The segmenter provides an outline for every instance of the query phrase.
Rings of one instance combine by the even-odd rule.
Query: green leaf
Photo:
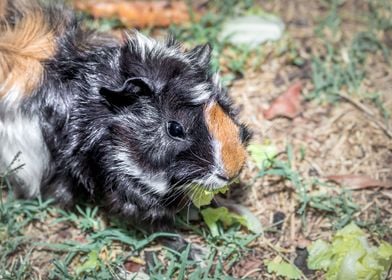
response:
[[[320,269],[326,270],[329,266],[331,262],[332,252],[333,251],[329,248],[332,247],[326,242],[322,240],[316,240],[308,249],[309,253],[312,257],[308,259],[308,266],[310,269],[317,270],[322,270]]]
[[[92,250],[87,256],[87,260],[82,264],[76,267],[75,270],[78,275],[82,274],[81,273],[90,271],[95,270],[98,268],[99,264],[98,251],[96,250]]]
[[[268,273],[274,273],[278,276],[281,276],[286,277],[289,279],[300,279],[302,275],[300,271],[297,267],[290,263],[283,261],[280,257],[276,257],[274,260],[270,261],[266,261],[265,263],[267,267]]]
[[[226,202],[222,205],[228,207],[229,210],[237,214],[241,217],[246,221],[246,224],[242,224],[246,227],[251,231],[256,234],[262,234],[263,232],[263,227],[258,217],[256,217],[254,213],[253,213],[246,207],[238,204],[227,202]]]
[[[380,258],[387,260],[391,260],[392,258],[392,245],[384,241],[385,242],[382,242],[379,248],[378,253]]]
[[[259,167],[265,166],[266,167],[270,167],[271,163],[270,162],[277,154],[277,147],[267,142],[266,144],[250,144],[247,149],[250,154],[250,156],[255,163]]]
[[[195,184],[191,189],[190,198],[194,205],[198,208],[202,206],[209,205],[211,202],[214,196],[219,193],[226,193],[228,190],[228,186],[226,186],[217,190],[210,191],[205,189],[203,186]]]
[[[259,45],[268,41],[275,41],[280,39],[284,30],[284,24],[281,19],[271,14],[265,14],[261,15],[247,15],[234,18],[230,18],[226,20],[222,27],[222,29],[217,38],[222,42],[226,42],[227,41],[234,45],[244,45],[250,48],[257,48]]]
[[[353,222],[342,229],[337,231],[330,244],[321,240],[315,241],[309,248],[308,266],[312,269],[321,269],[327,271],[326,276],[326,280],[359,280],[364,279],[375,280],[384,279],[388,271],[392,264],[392,245],[383,241],[379,247],[370,246],[364,232],[357,226]]]
[[[246,227],[248,227],[247,222],[245,218],[239,215],[229,212],[229,210],[225,207],[213,208],[209,207],[202,210],[201,211],[201,212],[203,219],[207,225],[212,235],[213,236],[217,236],[219,235],[219,231],[218,222],[222,222],[225,227],[230,226],[234,224],[234,223],[238,223]]]

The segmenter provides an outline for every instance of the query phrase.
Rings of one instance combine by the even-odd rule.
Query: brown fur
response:
[[[13,25],[8,22],[6,18],[7,11],[10,7],[5,0],[0,0],[2,3],[0,7],[0,35],[0,98],[5,98],[10,89],[16,86],[23,96],[29,95],[37,87],[41,80],[43,72],[43,67],[42,62],[52,57],[55,52],[55,44],[54,35],[50,28],[45,21],[45,17],[41,9],[38,4],[34,4],[35,1],[28,2],[23,0],[12,0],[13,9],[16,9],[22,16],[20,20]]]
[[[0,2],[0,21],[4,21],[6,13],[7,1],[3,0],[1,1]]]
[[[215,103],[207,109],[207,114],[208,128],[211,134],[221,145],[221,155],[226,174],[230,178],[237,176],[245,161],[246,156],[246,152],[244,147],[241,142],[239,134],[239,128],[232,120],[223,110],[219,105]]]

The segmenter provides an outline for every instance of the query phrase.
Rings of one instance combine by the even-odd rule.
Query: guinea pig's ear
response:
[[[207,43],[208,44],[200,45],[196,46],[195,48],[189,51],[188,50],[187,56],[193,61],[199,65],[199,66],[207,68],[210,62],[211,58],[212,47]]]
[[[106,100],[111,104],[119,106],[125,106],[130,104],[140,96],[145,95],[143,96],[148,96],[153,94],[154,90],[153,84],[147,78],[141,77],[136,77],[128,79],[124,82],[122,86],[118,87],[102,87],[100,90],[100,94],[105,97]]]

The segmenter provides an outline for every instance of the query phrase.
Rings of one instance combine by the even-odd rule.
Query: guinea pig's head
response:
[[[210,190],[221,188],[237,177],[246,160],[246,145],[250,135],[247,128],[236,120],[236,115],[226,91],[221,85],[217,74],[212,74],[209,66],[211,51],[210,45],[203,45],[187,51],[182,51],[177,43],[172,38],[163,43],[136,33],[129,37],[122,49],[119,58],[121,77],[118,84],[102,88],[101,93],[111,108],[114,118],[110,128],[114,154],[119,172],[130,175],[154,193],[161,196],[181,190],[185,193],[193,183],[199,184]]]

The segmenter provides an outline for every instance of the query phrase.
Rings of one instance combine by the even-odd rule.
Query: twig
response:
[[[389,130],[387,126],[378,120],[376,118],[375,114],[372,112],[365,106],[359,102],[353,99],[349,96],[343,93],[338,93],[339,96],[344,99],[363,112],[369,117],[371,117],[371,121],[375,123],[380,129],[382,129],[387,136],[392,139],[392,131]]]
[[[257,269],[253,269],[249,271],[243,276],[242,275],[241,279],[248,279],[249,276],[257,272],[259,272],[262,270],[259,268],[255,268]]]

